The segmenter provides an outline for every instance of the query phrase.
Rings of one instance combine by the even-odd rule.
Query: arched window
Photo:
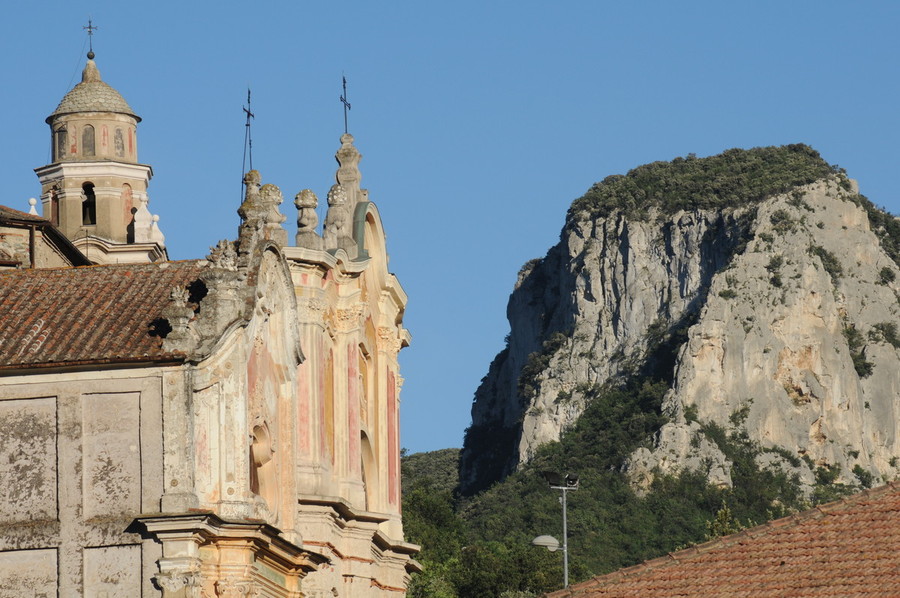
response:
[[[115,154],[118,157],[124,157],[124,152],[125,150],[123,134],[121,128],[116,128],[114,136]]]
[[[82,205],[82,225],[96,225],[96,198],[94,190],[94,185],[88,182],[83,184],[83,193],[84,197]]]
[[[55,160],[63,160],[66,154],[67,144],[67,129],[63,126],[55,131]]]
[[[86,125],[82,133],[82,151],[84,157],[95,156],[95,135],[93,126],[89,125]]]

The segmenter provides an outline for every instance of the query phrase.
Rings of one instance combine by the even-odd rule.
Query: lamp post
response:
[[[568,588],[568,543],[567,539],[568,535],[567,530],[567,492],[577,490],[579,481],[578,476],[570,473],[563,476],[555,472],[543,472],[542,474],[548,483],[550,488],[561,491],[561,496],[563,527],[563,536],[562,547],[564,566],[564,588]],[[539,536],[532,541],[532,544],[546,547],[552,552],[559,549],[559,543],[556,539],[549,536]]]

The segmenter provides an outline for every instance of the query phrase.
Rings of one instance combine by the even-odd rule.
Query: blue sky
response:
[[[414,452],[461,445],[473,394],[508,331],[504,308],[521,264],[544,253],[557,240],[568,205],[596,181],[644,163],[693,153],[704,157],[731,148],[807,142],[859,181],[864,195],[895,213],[900,212],[898,81],[900,2],[710,2],[404,2],[120,2],[70,0],[30,3],[7,10],[2,45],[6,73],[1,102],[7,121],[0,156],[6,188],[0,203],[24,210],[40,190],[32,169],[49,161],[49,133],[44,120],[79,78],[87,48],[84,26],[90,14],[99,29],[94,38],[96,61],[105,81],[116,87],[144,120],[139,127],[139,159],[153,166],[150,211],[159,215],[172,259],[203,257],[217,240],[237,235],[246,88],[253,88],[253,165],[288,198],[309,186],[322,198],[332,183],[343,118],[339,97],[342,73],[349,82],[350,128],[362,153],[363,182],[384,219],[392,268],[411,297],[405,321],[414,343],[402,352],[402,445]],[[282,208],[292,226],[297,214],[288,200]]]

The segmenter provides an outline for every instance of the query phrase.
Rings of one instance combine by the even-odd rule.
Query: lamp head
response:
[[[540,473],[551,487],[558,486],[562,485],[563,481],[562,477],[559,473],[555,472],[547,471]]]
[[[551,536],[547,535],[541,535],[532,540],[532,544],[536,546],[541,546],[546,547],[549,551],[553,552],[559,549],[559,541],[555,538]]]

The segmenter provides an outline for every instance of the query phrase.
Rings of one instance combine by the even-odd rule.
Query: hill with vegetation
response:
[[[561,586],[561,555],[529,544],[537,535],[562,533],[559,493],[548,488],[541,471],[579,474],[581,487],[568,495],[571,577],[576,580],[613,570],[900,476],[894,422],[900,420],[900,399],[890,389],[900,388],[900,284],[900,221],[859,194],[855,183],[805,145],[728,151],[708,158],[689,157],[646,165],[597,184],[572,204],[558,245],[523,268],[509,304],[510,336],[479,388],[459,462],[459,486],[452,490],[454,450],[404,457],[404,523],[408,539],[421,544],[425,572],[415,577],[409,596],[526,598]]]

